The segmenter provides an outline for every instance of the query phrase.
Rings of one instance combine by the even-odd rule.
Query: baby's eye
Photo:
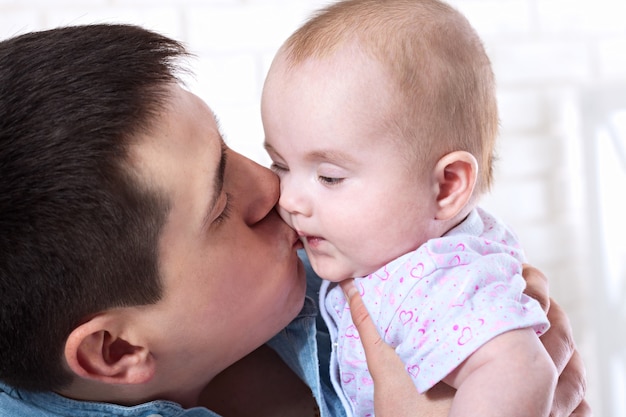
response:
[[[323,176],[319,176],[318,178],[320,182],[326,185],[336,185],[341,183],[344,179],[345,178],[339,178]]]
[[[270,167],[270,169],[274,172],[278,174],[288,171],[288,169],[284,166],[275,162],[273,162]]]

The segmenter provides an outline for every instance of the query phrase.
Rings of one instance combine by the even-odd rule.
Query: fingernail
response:
[[[354,284],[352,283],[348,284],[344,285],[346,286],[342,286],[343,291],[346,298],[349,299],[354,295],[356,294],[357,290]]]

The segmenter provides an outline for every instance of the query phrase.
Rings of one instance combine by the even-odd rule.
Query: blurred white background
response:
[[[466,15],[483,38],[498,80],[502,127],[495,189],[484,203],[517,229],[531,262],[543,270],[550,279],[552,295],[567,311],[588,370],[588,398],[597,417],[626,417],[626,242],[626,197],[626,112],[626,76],[626,2],[620,0],[454,0],[449,1]],[[196,75],[190,83],[191,89],[204,98],[218,115],[229,146],[265,165],[268,161],[261,146],[263,139],[259,110],[259,97],[266,70],[278,46],[311,12],[329,2],[318,0],[54,0],[0,0],[0,39],[28,31],[64,25],[100,22],[124,22],[140,24],[184,41],[197,58],[190,62]]]

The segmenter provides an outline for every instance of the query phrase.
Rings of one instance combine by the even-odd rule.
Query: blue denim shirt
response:
[[[268,343],[270,347],[277,351],[283,360],[311,389],[320,409],[320,417],[347,417],[339,397],[334,390],[330,381],[329,372],[331,345],[329,333],[323,319],[319,313],[318,303],[321,280],[312,269],[304,251],[298,252],[306,270],[307,284],[307,295],[304,306],[299,316]]]
[[[328,375],[328,366],[330,354],[330,340],[324,323],[319,317],[317,305],[320,280],[313,272],[303,251],[300,254],[307,271],[307,297],[301,312],[288,327],[283,330],[268,343],[301,379],[309,385],[319,405],[321,417],[345,417],[345,413],[338,398],[331,387]],[[219,415],[205,408],[184,409],[178,404],[168,401],[155,401],[135,406],[128,407],[112,404],[71,400],[51,392],[36,393],[18,390],[0,382],[0,417],[101,417],[105,416],[134,417],[219,417]]]

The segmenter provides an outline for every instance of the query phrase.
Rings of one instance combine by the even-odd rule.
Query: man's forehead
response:
[[[162,109],[154,118],[154,123],[144,132],[138,135],[128,150],[127,160],[130,170],[134,171],[141,181],[153,185],[166,185],[160,182],[168,182],[174,178],[167,177],[176,175],[183,171],[188,171],[192,174],[200,174],[190,170],[195,169],[204,169],[213,172],[220,162],[223,144],[223,138],[216,115],[204,101],[194,94],[177,85],[170,88],[170,95]]]

